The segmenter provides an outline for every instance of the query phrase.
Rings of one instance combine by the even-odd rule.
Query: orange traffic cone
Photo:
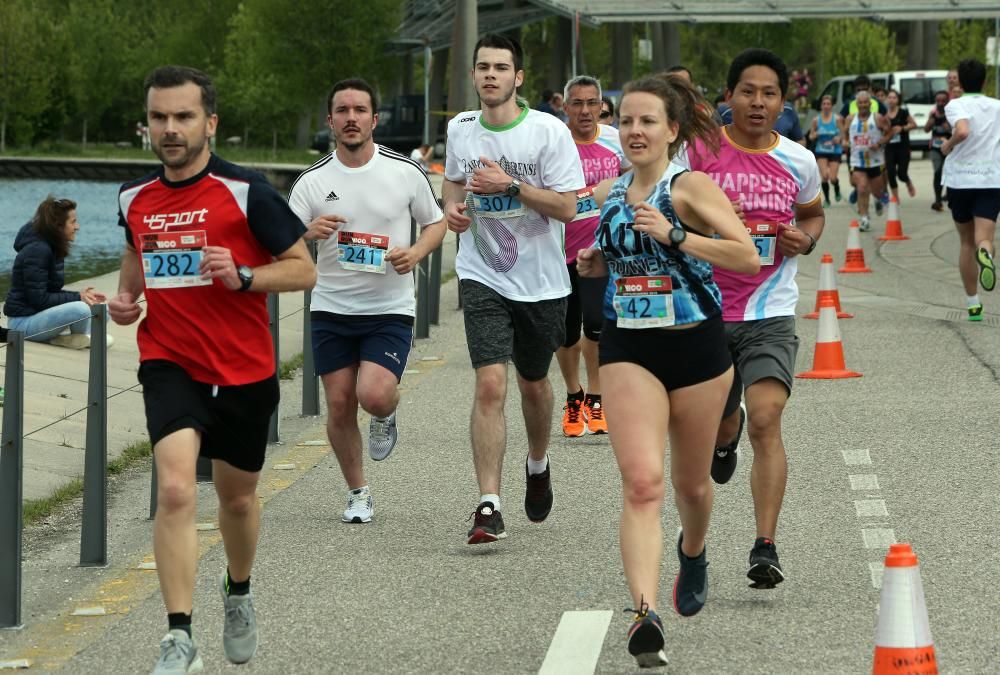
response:
[[[936,675],[938,671],[917,559],[908,543],[891,544],[886,556],[877,623],[873,668],[873,675]]]
[[[818,335],[814,355],[813,370],[797,374],[796,378],[817,379],[838,379],[856,377],[862,377],[861,373],[846,369],[842,344],[838,326],[836,309],[832,297],[824,296],[820,300]]]
[[[821,301],[824,296],[832,297],[838,318],[853,318],[853,314],[843,312],[840,305],[839,292],[837,289],[835,272],[833,266],[833,260],[830,253],[824,253],[821,260],[819,284],[817,291],[815,310],[811,313],[804,315],[805,319],[818,319]]]
[[[873,271],[867,267],[864,257],[864,251],[860,243],[859,224],[857,220],[852,220],[849,227],[847,246],[844,266],[837,270],[841,273],[869,273]]]
[[[885,234],[879,237],[878,240],[883,241],[888,241],[907,240],[911,238],[903,234],[901,221],[899,217],[898,200],[895,196],[891,196],[888,208],[888,217],[887,217]]]

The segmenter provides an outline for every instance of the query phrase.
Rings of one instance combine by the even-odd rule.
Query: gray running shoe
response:
[[[226,657],[232,662],[238,664],[247,662],[255,655],[258,644],[258,629],[253,601],[252,592],[245,595],[228,595],[227,590],[227,573],[223,572],[220,578],[220,591],[225,609],[225,619],[223,637],[223,644]]]
[[[396,415],[395,410],[391,415],[385,418],[371,417],[369,435],[369,453],[371,458],[376,461],[384,460],[390,455],[398,439],[398,432],[396,422]]]
[[[151,675],[179,675],[202,672],[203,664],[196,645],[193,640],[185,631],[178,629],[171,629],[160,642],[161,654]]]

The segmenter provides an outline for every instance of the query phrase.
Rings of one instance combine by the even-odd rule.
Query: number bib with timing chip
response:
[[[672,285],[670,276],[640,276],[636,277],[624,277],[617,280],[613,304],[617,317],[617,327],[634,329],[667,327],[675,324],[674,310],[672,299]]]
[[[164,289],[211,285],[212,279],[202,279],[199,268],[202,256],[202,248],[208,244],[205,230],[194,231],[156,232],[141,235],[141,252],[144,280],[147,289]]]
[[[592,190],[587,189],[577,193],[577,214],[571,222],[592,218],[600,215],[600,210],[598,206]]]
[[[939,149],[944,145],[945,138],[941,137],[932,137],[931,142],[931,148]]]
[[[387,253],[389,240],[387,236],[364,233],[339,231],[338,236],[338,246],[339,250],[338,259],[342,268],[348,270],[382,274],[385,274],[385,254]]]
[[[778,224],[771,222],[761,222],[748,225],[747,229],[760,257],[760,264],[764,266],[774,265],[775,255],[776,241],[778,229]]]
[[[472,194],[475,211],[478,213],[501,219],[520,217],[526,215],[526,208],[517,198],[501,193],[495,194]]]

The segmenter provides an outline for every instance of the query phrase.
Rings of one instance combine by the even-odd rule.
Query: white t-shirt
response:
[[[389,149],[376,145],[376,152],[368,163],[358,169],[343,166],[334,151],[301,174],[293,185],[289,197],[289,206],[306,225],[320,215],[341,215],[347,220],[330,239],[318,240],[317,281],[311,297],[310,309],[348,316],[415,315],[413,274],[398,275],[388,261],[378,266],[379,257],[395,247],[409,247],[411,243],[411,214],[420,228],[439,221],[444,218],[427,177],[417,163]],[[345,239],[343,247],[338,243],[341,238]]]
[[[426,162],[425,162],[423,153],[419,147],[410,152],[410,159],[414,160],[423,167],[426,167]]]
[[[504,195],[480,196],[470,194],[476,208],[465,211],[474,218],[472,226],[461,235],[456,270],[460,278],[478,281],[511,300],[529,302],[566,297],[571,290],[564,254],[564,223],[545,216]],[[481,156],[496,162],[510,175],[532,186],[561,193],[581,191],[585,182],[576,146],[566,125],[551,115],[524,107],[519,117],[503,128],[489,127],[481,118],[481,110],[464,112],[449,121],[445,178],[451,181],[465,183],[479,166]]]
[[[950,188],[964,189],[981,188],[1000,188],[1000,100],[979,94],[966,94],[952,100],[945,106],[945,114],[953,130],[959,120],[966,119],[969,125],[969,135],[965,140],[955,146],[946,158],[943,167],[942,184]]]

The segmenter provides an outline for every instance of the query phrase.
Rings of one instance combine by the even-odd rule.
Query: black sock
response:
[[[227,567],[226,585],[227,595],[233,596],[248,595],[250,590],[250,576],[244,582],[237,582],[232,579],[230,572]]]
[[[829,201],[829,182],[824,180],[821,184],[823,194],[826,201]]]
[[[582,387],[581,387],[578,393],[567,394],[567,399],[577,400],[582,402],[585,397],[585,393]]]
[[[835,193],[838,197],[841,193],[840,191],[839,180],[833,180],[832,183],[834,187]]]
[[[600,403],[601,401],[601,394],[588,394],[590,393],[586,394],[586,398],[590,399],[592,403]]]
[[[192,635],[192,631],[191,627],[192,621],[192,613],[168,613],[168,630],[183,630],[190,638]]]

